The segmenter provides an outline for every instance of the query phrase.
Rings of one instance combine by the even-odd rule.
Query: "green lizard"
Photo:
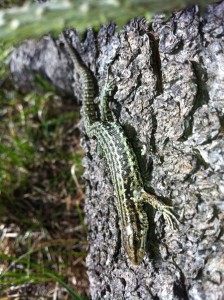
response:
[[[130,260],[134,264],[140,264],[145,254],[147,233],[149,228],[147,215],[143,207],[145,203],[149,203],[153,208],[160,211],[169,225],[173,227],[173,220],[178,222],[176,218],[170,210],[169,206],[165,205],[157,199],[157,197],[148,193],[144,190],[142,178],[135,153],[129,143],[121,126],[118,122],[114,121],[108,105],[109,95],[114,85],[107,80],[105,87],[100,98],[100,108],[101,118],[99,119],[97,115],[97,109],[94,103],[94,87],[93,78],[88,68],[84,65],[75,49],[73,49],[64,33],[62,37],[65,46],[72,59],[75,68],[81,79],[83,94],[82,104],[83,108],[83,116],[85,131],[89,138],[96,138],[97,142],[102,150],[106,159],[108,165],[116,199],[118,213],[123,246]]]

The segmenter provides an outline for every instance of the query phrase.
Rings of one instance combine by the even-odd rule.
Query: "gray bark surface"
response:
[[[22,92],[26,93],[34,91],[39,92],[43,90],[41,83],[38,79],[39,77],[53,87],[59,94],[67,96],[73,96],[73,90],[72,86],[73,82],[71,64],[70,67],[64,53],[61,53],[59,45],[54,40],[51,36],[46,36],[39,40],[27,40],[19,47],[14,51],[11,58],[10,67],[12,80],[15,87]]]
[[[158,212],[153,214],[149,210],[150,229],[146,254],[142,263],[138,266],[132,265],[126,256],[121,241],[119,222],[113,190],[105,161],[96,154],[96,142],[84,136],[82,142],[87,154],[84,159],[86,186],[86,200],[85,209],[89,230],[88,238],[90,246],[87,261],[91,295],[92,299],[173,299],[209,299],[214,300],[223,299],[223,275],[224,261],[223,228],[222,230],[224,187],[223,129],[224,99],[223,93],[224,75],[224,25],[224,1],[207,7],[207,11],[202,15],[197,7],[175,13],[169,20],[165,21],[162,16],[156,16],[150,25],[142,19],[133,20],[116,34],[114,24],[101,27],[98,33],[88,30],[85,38],[81,43],[74,31],[70,31],[71,38],[86,65],[91,69],[98,82],[98,88],[101,92],[105,80],[107,65],[111,65],[111,77],[115,79],[117,89],[111,107],[115,117],[123,127],[138,156],[146,189],[163,198],[165,203],[172,204],[175,213],[181,223],[178,230],[173,230],[167,226]],[[72,65],[66,53],[60,49],[54,52],[58,55],[60,68],[68,71],[63,80],[64,86],[71,83]],[[76,83],[73,88],[78,99],[81,94],[81,85]],[[15,69],[15,57],[12,66],[12,74]],[[76,72],[73,77],[78,81]],[[70,94],[71,85],[68,90]]]

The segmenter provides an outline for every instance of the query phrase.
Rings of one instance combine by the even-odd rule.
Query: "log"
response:
[[[179,229],[174,230],[168,226],[158,212],[147,209],[150,225],[147,248],[143,262],[136,266],[132,265],[126,255],[122,245],[116,201],[113,195],[113,188],[105,161],[98,156],[96,149],[96,142],[83,135],[82,144],[86,151],[84,160],[86,185],[85,211],[89,229],[89,250],[87,261],[91,299],[179,299],[208,299],[215,300],[222,299],[224,287],[223,282],[224,249],[222,224],[224,215],[223,211],[224,185],[223,131],[224,97],[223,89],[224,73],[224,25],[224,2],[208,5],[203,15],[197,6],[174,13],[167,21],[161,16],[155,16],[151,24],[141,18],[132,20],[117,34],[113,23],[101,27],[97,33],[89,29],[81,42],[76,32],[72,30],[68,31],[73,45],[79,52],[83,60],[95,76],[97,84],[96,92],[99,94],[104,84],[108,65],[110,65],[111,77],[115,79],[116,89],[111,106],[114,116],[123,127],[137,155],[144,180],[145,189],[161,197],[166,204],[171,204],[180,222]],[[53,51],[49,48],[47,53],[51,55],[51,60],[39,61],[38,68],[35,51],[39,42],[32,41],[34,51],[30,53],[26,44],[17,49],[12,57],[11,68],[13,78],[18,88],[23,88],[28,77],[21,77],[23,63],[18,64],[18,56],[23,61],[23,52],[26,47],[26,70],[31,70],[35,60],[35,72],[40,72],[60,93],[71,94],[73,66],[65,50],[61,47],[60,42],[49,37],[42,40],[51,43]],[[82,91],[78,76],[74,70],[75,83],[74,88],[75,95],[79,100]],[[30,54],[33,62],[27,63]],[[58,79],[53,73],[57,68]],[[24,89],[28,90],[27,83]],[[51,67],[51,72],[46,71]]]

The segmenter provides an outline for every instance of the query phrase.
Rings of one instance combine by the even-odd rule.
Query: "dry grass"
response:
[[[23,96],[13,90],[8,83],[1,82],[0,107],[0,247],[0,299],[76,299],[75,293],[83,296],[88,296],[88,280],[86,272],[85,259],[87,249],[86,230],[83,213],[84,197],[83,182],[81,178],[83,153],[79,143],[78,114],[79,109],[74,103],[74,99],[62,99],[54,94],[50,88],[42,95],[31,94]]]

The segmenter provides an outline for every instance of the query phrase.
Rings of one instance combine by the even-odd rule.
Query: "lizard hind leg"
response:
[[[111,122],[109,121],[114,121],[109,105],[109,101],[112,93],[115,87],[115,83],[114,80],[109,80],[109,68],[108,66],[107,72],[106,79],[104,87],[100,96],[100,102],[99,106],[100,110],[101,118],[102,121],[106,121]]]
[[[162,214],[165,220],[172,229],[174,229],[174,223],[179,224],[179,222],[175,216],[172,212],[172,207],[167,205],[166,205],[159,200],[158,199],[157,197],[148,193],[147,193],[144,191],[141,196],[142,196],[144,202],[149,204],[156,210],[160,211]]]

